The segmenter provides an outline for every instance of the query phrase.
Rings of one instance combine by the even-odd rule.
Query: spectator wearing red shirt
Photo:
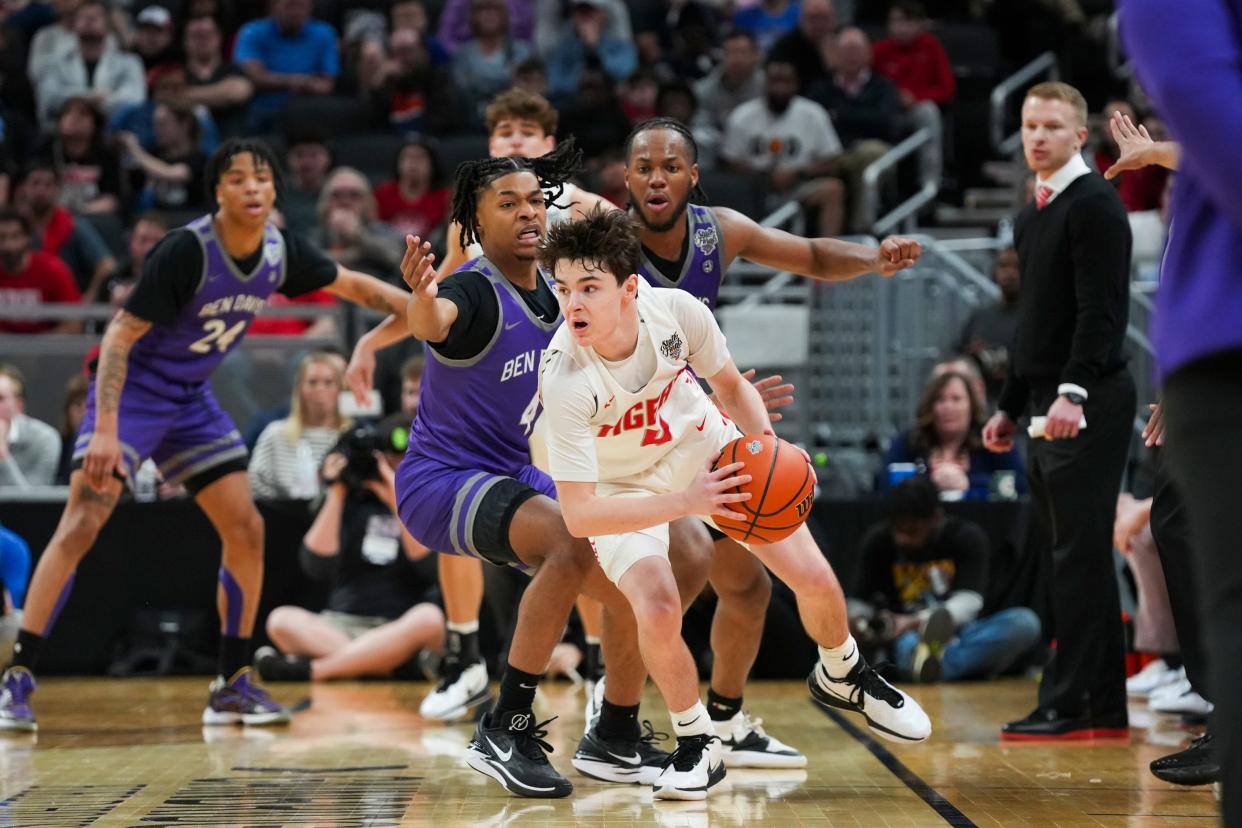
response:
[[[379,185],[374,192],[380,220],[386,223],[403,236],[408,234],[425,239],[443,228],[451,199],[451,190],[445,186],[443,167],[435,141],[425,136],[411,135],[399,148],[395,157],[394,178]]]
[[[939,179],[942,161],[941,122],[940,108],[953,100],[956,90],[955,78],[945,50],[939,40],[928,31],[928,19],[922,4],[908,0],[901,0],[894,4],[889,13],[889,37],[878,41],[873,48],[874,69],[897,86],[905,112],[905,126],[910,129],[929,128],[933,140],[924,146],[919,157],[923,181]]]
[[[0,307],[31,307],[46,303],[81,303],[81,296],[66,265],[52,255],[30,249],[31,241],[30,224],[24,216],[11,207],[0,207]],[[74,333],[81,330],[80,321],[72,320],[57,323],[50,320],[24,320],[0,319],[0,333]]]

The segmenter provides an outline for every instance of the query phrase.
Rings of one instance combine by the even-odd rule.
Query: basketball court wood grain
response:
[[[408,683],[355,683],[324,686],[273,685],[278,698],[291,704],[309,696],[310,703],[287,729],[204,728],[198,723],[208,684],[205,679],[79,680],[45,679],[35,697],[41,730],[37,735],[0,737],[0,826],[384,826],[589,825],[1042,826],[1216,826],[1216,804],[1207,789],[1180,789],[1151,778],[1146,763],[1170,750],[1168,744],[1148,744],[1148,732],[1136,730],[1129,746],[1002,746],[996,738],[999,723],[1027,713],[1036,689],[1024,680],[915,688],[935,725],[934,737],[922,746],[873,741],[855,716],[836,722],[809,702],[801,682],[756,682],[748,689],[747,706],[773,734],[805,751],[810,761],[806,771],[733,771],[706,803],[652,803],[650,790],[597,783],[575,773],[567,762],[582,728],[582,694],[561,683],[541,690],[540,713],[560,717],[549,726],[555,764],[569,774],[577,789],[569,799],[549,801],[513,798],[459,762],[473,727],[426,723],[414,712],[427,686]],[[648,692],[643,713],[665,730],[666,715],[653,692]],[[1161,723],[1153,738],[1174,743],[1186,735],[1170,723]]]

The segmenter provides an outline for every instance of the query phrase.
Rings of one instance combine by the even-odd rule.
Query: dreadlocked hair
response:
[[[689,149],[691,164],[698,164],[698,150],[697,143],[689,127],[678,119],[665,116],[661,116],[648,119],[639,123],[634,127],[625,140],[624,147],[625,165],[629,168],[633,141],[643,132],[658,130],[670,130],[680,135]],[[701,185],[696,183],[691,193],[692,198],[699,203],[708,203],[708,197]]]
[[[533,173],[553,206],[564,190],[564,183],[582,169],[582,151],[576,147],[574,139],[570,137],[550,153],[537,158],[517,157],[500,157],[460,163],[455,174],[455,187],[450,216],[460,227],[460,242],[463,249],[477,240],[477,212],[480,194],[495,179],[517,172],[528,171]]]
[[[283,195],[283,177],[280,164],[272,148],[264,141],[253,138],[242,137],[226,139],[210,157],[206,165],[205,186],[209,203],[215,203],[215,189],[236,155],[247,153],[251,154],[256,168],[265,167],[271,172],[279,203]]]

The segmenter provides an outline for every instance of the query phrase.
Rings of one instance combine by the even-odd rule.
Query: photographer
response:
[[[1039,616],[1026,607],[1014,607],[980,618],[986,581],[988,542],[984,532],[975,524],[943,513],[935,484],[925,477],[913,477],[897,485],[887,497],[887,519],[868,530],[861,545],[859,571],[852,594],[872,601],[851,600],[851,626],[861,646],[888,648],[895,664],[917,682],[985,678],[1002,673],[1014,665],[1040,638]]]
[[[400,461],[408,434],[404,415],[393,415],[376,425],[359,423],[346,432],[324,462],[323,475],[326,495],[315,520],[302,541],[301,565],[311,577],[332,582],[327,609],[317,614],[296,606],[277,607],[267,618],[266,631],[279,650],[265,646],[256,653],[255,668],[266,681],[309,681],[392,675],[424,650],[439,650],[443,645],[445,618],[440,608],[429,600],[436,583],[434,561],[423,563],[428,552],[405,531],[396,515],[393,469]]]

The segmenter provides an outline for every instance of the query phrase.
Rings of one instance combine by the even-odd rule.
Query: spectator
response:
[[[30,225],[26,218],[12,207],[0,207],[0,308],[34,307],[47,303],[79,303],[81,296],[71,274],[65,264],[48,253],[31,250]],[[75,320],[64,321],[0,319],[0,333],[73,333],[81,330],[81,323]]]
[[[380,220],[385,222],[401,237],[409,234],[426,240],[443,227],[453,193],[446,185],[444,172],[437,148],[430,139],[412,136],[398,149],[395,160],[395,177],[379,185],[374,192]]]
[[[654,70],[644,65],[638,69],[620,85],[620,108],[633,125],[655,117],[660,85]]]
[[[131,132],[136,136],[143,149],[150,153],[156,152],[158,148],[154,123],[155,109],[162,104],[191,108],[199,123],[199,148],[205,156],[214,151],[220,140],[219,131],[210,111],[207,107],[190,103],[187,94],[189,87],[185,68],[179,64],[169,63],[155,67],[148,72],[147,79],[150,95],[144,102],[124,108],[112,117],[109,127],[110,133]]]
[[[793,64],[770,60],[765,68],[765,96],[738,106],[729,117],[722,154],[723,160],[739,173],[764,175],[770,189],[768,207],[773,209],[783,202],[794,199],[818,209],[819,236],[837,236],[842,230],[845,190],[841,181],[831,176],[842,147],[826,111],[819,104],[797,95],[798,77]]]
[[[72,468],[72,457],[75,441],[86,412],[86,403],[89,386],[89,379],[85,373],[74,373],[66,383],[60,423],[61,453],[55,482],[59,485],[67,485]]]
[[[463,95],[472,123],[481,124],[485,108],[496,95],[509,87],[515,67],[531,56],[532,52],[528,41],[515,38],[511,32],[506,0],[471,0],[469,23],[470,39],[460,44],[453,57],[453,73],[458,89]]]
[[[88,97],[110,116],[126,106],[143,101],[147,95],[141,60],[135,55],[120,51],[108,32],[108,13],[105,0],[84,0],[74,16],[73,26],[77,41],[72,48],[47,65],[36,81],[39,117],[45,128],[51,128],[65,101],[72,97]]]
[[[324,458],[336,443],[342,430],[349,422],[338,413],[338,399],[343,387],[343,377],[338,356],[324,352],[313,352],[301,359],[294,383],[289,417],[271,422],[260,434],[249,467],[249,477],[256,498],[277,499],[310,499],[319,495],[319,469]]]
[[[997,472],[1009,472],[1014,477],[1014,493],[1025,493],[1026,486],[1021,457],[1016,447],[1004,453],[987,452],[982,446],[981,435],[985,419],[983,402],[976,397],[967,376],[948,371],[934,377],[925,388],[916,410],[914,427],[909,433],[895,438],[886,454],[880,482],[881,490],[889,486],[887,471],[892,464],[913,463],[928,475],[946,499],[987,499]]]
[[[672,78],[679,78],[691,83],[696,83],[708,76],[715,67],[721,28],[718,11],[702,2],[690,1],[679,7],[672,7],[660,24],[660,32],[668,34],[670,40],[662,68],[667,69],[666,81]]]
[[[456,62],[459,51],[475,36],[473,32],[474,0],[447,0],[440,13],[437,34],[438,42],[453,55]],[[534,38],[534,0],[504,0],[504,6],[507,13],[509,35],[515,40],[529,44]]]
[[[378,209],[370,183],[362,173],[352,167],[338,167],[330,173],[321,193],[317,207],[317,225],[309,235],[310,240],[347,268],[363,271],[382,279],[399,279],[398,268],[405,249],[404,240],[378,219]]]
[[[78,214],[119,214],[122,207],[122,187],[119,155],[104,135],[105,123],[103,114],[90,98],[74,97],[65,102],[56,121],[56,130],[43,153],[52,157],[60,172],[60,204]]]
[[[960,352],[971,355],[978,363],[986,381],[989,401],[997,398],[1009,371],[1009,349],[1013,342],[1017,328],[1020,279],[1018,256],[1014,248],[1010,246],[997,251],[991,273],[992,279],[1001,292],[1000,298],[995,302],[980,306],[971,313],[961,331],[957,347]]]
[[[105,294],[112,305],[118,309],[122,306],[140,277],[147,255],[166,234],[170,228],[169,220],[165,215],[156,211],[147,211],[138,217],[129,233],[128,244],[128,254],[118,267],[116,273],[106,286]]]
[[[221,31],[215,18],[208,16],[191,17],[186,23],[183,38],[185,57],[183,64],[188,84],[182,96],[189,103],[207,108],[222,134],[228,136],[239,134],[243,125],[246,106],[255,94],[254,84],[234,62],[224,60]]]
[[[389,39],[393,59],[383,72],[374,79],[375,86],[369,90],[376,121],[403,135],[412,132],[440,135],[456,130],[464,120],[454,79],[449,71],[434,64],[424,43],[413,30],[401,29],[393,32]]]
[[[872,72],[871,45],[861,29],[848,27],[838,35],[836,70],[834,74],[812,86],[808,97],[825,107],[845,149],[837,161],[837,169],[846,179],[850,193],[849,228],[854,233],[869,233],[874,217],[863,182],[863,173],[866,167],[887,153],[896,137],[895,125],[901,109],[896,88],[891,82]]]
[[[610,86],[627,78],[637,69],[637,53],[632,40],[619,37],[607,29],[609,0],[574,0],[569,9],[570,27],[563,32],[547,56],[550,97],[562,101],[573,98],[576,91],[580,94],[583,77],[589,70],[602,71]]]
[[[892,661],[912,680],[922,682],[990,678],[1011,669],[1040,641],[1041,627],[1038,616],[1028,607],[1014,607],[980,618],[987,581],[988,540],[979,526],[943,512],[934,486],[922,478],[905,480],[888,495],[887,520],[871,528],[861,541],[859,573],[851,594],[875,605],[864,606],[852,601],[852,626],[860,632],[860,646],[881,644],[891,648]]]
[[[632,125],[621,109],[609,80],[601,68],[588,68],[581,73],[578,91],[571,104],[562,110],[558,135],[562,141],[572,134],[588,159],[598,159],[611,150],[619,150],[623,145]]]
[[[878,72],[892,81],[898,88],[905,115],[905,126],[911,129],[928,128],[933,139],[920,152],[921,175],[924,181],[939,181],[942,163],[941,124],[940,108],[952,101],[956,91],[955,78],[946,53],[937,37],[929,32],[926,14],[921,4],[912,0],[899,0],[889,12],[889,37],[876,42],[874,50],[874,61]]]
[[[795,29],[798,24],[800,7],[796,0],[760,0],[759,3],[739,11],[734,15],[732,23],[735,28],[747,31],[753,34],[761,50],[766,54],[779,38]]]
[[[135,35],[133,44],[135,53],[140,57],[146,70],[150,70],[158,66],[180,62],[181,56],[180,51],[176,42],[172,15],[167,8],[157,5],[151,5],[142,9],[135,18]]]
[[[74,16],[82,4],[81,0],[54,0],[51,5],[56,15],[56,22],[41,28],[36,32],[30,42],[27,55],[27,68],[29,77],[35,79],[42,77],[47,70],[58,63],[71,58],[77,47],[77,37],[73,29]],[[112,46],[116,46],[115,37],[110,33],[105,36]]]
[[[819,81],[828,79],[835,64],[838,20],[836,10],[832,0],[803,0],[797,28],[782,37],[774,43],[769,53],[769,58],[782,60],[794,64],[802,81],[801,94],[806,94],[810,87]]]
[[[563,0],[537,0],[534,42],[537,54],[547,59],[556,48],[559,42],[572,35],[576,27],[570,5]],[[633,42],[634,38],[628,6],[623,0],[599,0],[596,4],[603,13],[601,35],[606,35],[610,41]]]
[[[28,584],[31,565],[31,556],[28,544],[22,537],[0,525],[0,584],[3,588],[3,602],[4,616],[0,620],[0,663],[10,663],[13,649],[21,625],[25,595]]]
[[[384,411],[390,413],[402,413],[409,421],[417,410],[425,361],[422,342],[410,338],[380,351],[377,355],[375,378],[375,389],[380,395]]]
[[[722,45],[722,58],[719,66],[706,77],[697,83],[695,88],[703,113],[716,129],[723,131],[732,112],[741,104],[760,98],[764,90],[764,72],[761,63],[762,55],[751,33],[736,29],[726,36]]]
[[[534,95],[546,98],[548,93],[548,81],[546,68],[542,60],[535,58],[530,58],[515,67],[513,78],[513,86]]]
[[[1160,210],[1164,202],[1165,191],[1171,174],[1170,169],[1157,165],[1148,165],[1140,168],[1122,171],[1112,180],[1128,212],[1138,212]],[[1120,149],[1108,125],[1118,112],[1137,124],[1138,119],[1131,104],[1124,100],[1112,100],[1105,104],[1102,114],[1102,120],[1096,125],[1094,147],[1090,157],[1097,171],[1103,173],[1120,157]],[[1165,140],[1163,124],[1154,125],[1150,122],[1159,120],[1149,118],[1144,124],[1155,141]]]
[[[279,606],[267,618],[267,633],[280,650],[262,648],[255,654],[255,667],[264,679],[272,681],[316,681],[374,676],[426,677],[415,668],[415,659],[422,650],[438,650],[444,645],[445,615],[431,600],[437,580],[432,556],[405,531],[396,513],[393,470],[401,461],[408,432],[407,420],[400,414],[379,424],[387,451],[375,453],[373,474],[361,479],[349,464],[357,462],[336,451],[323,464],[327,495],[303,541],[299,560],[309,576],[332,583],[327,609],[317,614],[295,606]]]
[[[929,376],[929,381],[947,373],[957,373],[966,378],[973,394],[977,400],[987,399],[985,382],[977,362],[972,358],[963,354],[948,354],[939,359],[933,366]]]
[[[24,376],[16,367],[8,364],[0,364],[0,488],[9,487],[23,488],[53,485],[61,450],[59,435],[53,427],[24,414]]]
[[[389,15],[390,23],[390,33],[394,34],[400,31],[412,31],[426,50],[432,64],[436,66],[448,66],[451,61],[451,56],[443,43],[430,32],[430,25],[426,9],[422,0],[397,0],[391,4]]]
[[[248,129],[261,132],[271,130],[276,114],[292,95],[327,95],[332,93],[340,68],[336,33],[332,26],[322,21],[311,19],[311,0],[272,0],[272,16],[245,24],[239,31],[233,59],[239,64],[258,90],[249,107]]]
[[[715,169],[723,137],[721,133],[704,113],[699,110],[696,95],[690,86],[682,81],[674,81],[660,86],[656,102],[656,115],[660,117],[668,117],[676,119],[689,127],[698,149],[698,164],[701,170]],[[620,161],[624,167],[624,158]],[[617,206],[624,206],[624,201]]]
[[[288,229],[299,234],[306,234],[312,230],[316,222],[316,210],[322,188],[333,165],[332,151],[320,135],[295,135],[290,136],[286,156],[288,176],[284,190],[281,206]]]
[[[11,203],[14,176],[18,172],[20,162],[29,157],[35,142],[37,131],[33,123],[22,113],[5,101],[2,87],[0,87],[0,205]],[[0,28],[0,40],[4,36]],[[0,48],[4,47],[0,41]]]
[[[188,105],[161,103],[156,106],[153,117],[157,148],[154,153],[147,152],[133,133],[125,132],[118,133],[117,140],[140,170],[143,183],[139,197],[139,208],[186,212],[198,211],[204,208],[206,196],[203,173],[207,159],[201,149],[198,118]]]
[[[96,301],[100,288],[115,271],[116,263],[98,232],[87,222],[77,219],[60,204],[60,177],[55,165],[49,159],[37,159],[26,166],[25,174],[15,190],[14,206],[26,219],[31,229],[33,249],[40,250],[56,257],[68,266],[85,301]]]

